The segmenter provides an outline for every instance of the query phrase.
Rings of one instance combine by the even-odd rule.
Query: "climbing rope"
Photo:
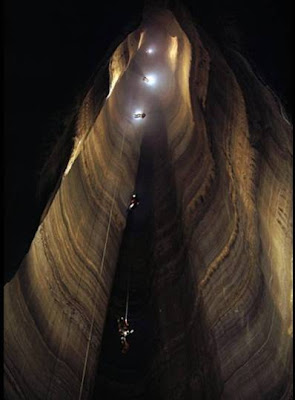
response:
[[[128,315],[129,303],[129,299],[130,283],[130,265],[128,265],[128,269],[127,284],[126,297],[125,314],[125,321],[127,321]]]
[[[50,380],[46,398],[50,398],[51,390],[52,383],[54,379],[57,365],[59,360],[61,351],[62,343],[60,343],[57,356],[56,356],[54,365]],[[67,330],[66,338],[63,343],[67,343],[69,337],[70,329],[72,322],[72,318],[74,313],[74,309],[72,308],[70,313],[68,329]],[[75,295],[74,296],[75,301],[78,297],[79,290],[81,285],[82,277],[84,269],[82,269],[82,271],[80,275],[79,274],[79,279]],[[90,238],[92,237],[96,219],[96,216],[93,220],[93,221],[91,229]],[[88,252],[89,247],[90,243],[90,239],[89,241],[86,250],[86,255]],[[96,215],[97,217],[97,212]]]
[[[89,333],[87,346],[82,376],[79,395],[79,400],[81,400],[83,391],[85,377],[89,353],[90,346],[92,338],[94,322],[95,317],[95,313],[97,305],[98,296],[96,296],[92,315],[91,324]],[[117,190],[118,182],[117,178],[114,185],[114,190],[113,194],[111,207],[109,217],[107,230],[106,235],[106,239],[104,245],[102,258],[100,268],[99,278],[100,278],[103,270],[104,263],[107,246],[109,235],[110,228],[115,200]],[[119,160],[120,161],[122,156],[125,139],[125,133],[124,131],[121,146]]]

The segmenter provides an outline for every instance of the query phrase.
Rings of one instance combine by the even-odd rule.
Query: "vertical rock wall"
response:
[[[116,386],[121,393],[157,399],[249,399],[256,398],[291,399],[292,377],[292,244],[292,167],[291,128],[276,97],[255,75],[246,61],[239,53],[229,50],[222,53],[202,31],[198,32],[183,9],[174,7],[172,11],[158,9],[146,13],[142,27],[119,46],[110,63],[111,94],[98,115],[94,93],[99,91],[99,85],[89,92],[80,111],[74,149],[59,188],[37,232],[29,252],[15,278],[5,286],[5,385],[8,399],[80,398],[87,398],[91,390],[110,290],[125,222],[125,210],[135,182],[141,137],[125,115],[120,112],[128,102],[122,77],[137,49],[147,44],[154,29],[165,43],[162,68],[167,68],[160,85],[166,88],[149,99],[156,112],[148,131],[154,175],[152,186],[153,208],[151,306],[156,327],[151,366],[143,383]]]
[[[183,47],[175,74],[179,82],[178,103],[173,103],[174,108],[167,119],[168,164],[170,155],[170,167],[178,200],[175,215],[180,217],[175,224],[178,228],[168,229],[174,219],[163,217],[164,211],[155,211],[163,216],[155,230],[156,239],[155,250],[156,267],[160,270],[169,269],[164,278],[159,278],[155,286],[159,286],[160,279],[165,281],[155,295],[160,314],[165,306],[167,311],[159,315],[159,326],[163,329],[171,322],[163,337],[159,352],[162,364],[159,368],[167,378],[158,375],[157,398],[188,398],[196,396],[203,398],[245,399],[258,398],[291,399],[292,385],[292,151],[292,127],[284,115],[281,105],[269,88],[260,81],[240,54],[229,51],[226,58],[205,35],[199,35],[182,10],[174,10],[184,33],[178,33],[178,42],[189,40],[192,49]],[[189,265],[175,254],[177,247],[173,238],[178,229],[183,232],[184,242],[189,258]],[[171,283],[176,261],[179,275],[183,267],[186,272]],[[189,54],[191,50],[191,61],[189,81],[190,100],[185,89],[188,79]],[[157,197],[164,186],[165,177],[158,188]],[[166,235],[162,234],[165,219],[167,230]],[[190,295],[191,281],[194,286],[194,295]],[[163,200],[163,207],[168,208],[168,200]],[[197,334],[201,329],[207,340]],[[166,252],[166,260],[158,252]],[[190,345],[185,353],[185,343]],[[183,287],[183,275],[187,279]],[[186,289],[188,293],[178,296]]]
[[[88,93],[79,114],[75,146],[59,187],[49,204],[28,253],[15,277],[4,288],[4,316],[5,388],[7,399],[21,398],[26,399],[60,399],[87,398],[92,385],[109,295],[122,234],[125,225],[126,209],[133,187],[136,174],[141,138],[138,127],[134,128],[126,116],[117,115],[120,101],[116,94],[116,88],[97,116],[97,105],[94,92],[100,89],[94,84],[92,90]],[[115,51],[110,75],[120,77],[132,56],[139,37],[132,35]]]

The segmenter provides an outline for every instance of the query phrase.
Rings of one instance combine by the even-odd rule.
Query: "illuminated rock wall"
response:
[[[97,357],[109,295],[122,234],[125,226],[126,210],[135,180],[140,146],[140,136],[128,119],[120,116],[120,125],[117,122],[121,99],[114,93],[103,106],[99,114],[95,119],[94,91],[100,88],[94,87],[87,96],[81,108],[77,126],[77,141],[59,187],[44,215],[29,251],[15,277],[6,285],[4,290],[5,302],[4,312],[5,386],[8,398],[44,399],[49,398],[68,399],[79,398],[80,390],[83,398],[87,398]],[[126,67],[138,38],[132,36],[115,51],[114,59],[116,63],[111,72],[117,79]],[[94,124],[86,125],[90,119]]]
[[[239,53],[230,51],[226,54],[228,61],[204,34],[199,35],[181,10],[174,11],[192,47],[185,46],[184,34],[180,35],[183,51],[179,56],[176,74],[179,83],[167,121],[167,149],[166,168],[160,167],[162,178],[158,176],[157,202],[163,209],[155,208],[155,280],[153,298],[158,317],[160,343],[151,375],[152,384],[150,388],[154,398],[203,398],[246,399],[257,398],[290,399],[292,391],[292,164],[292,128],[286,118],[279,102],[269,89],[256,77],[246,61]],[[171,211],[173,195],[163,190],[167,181],[173,181],[168,190],[175,187],[177,199],[174,209],[175,220]],[[189,81],[190,99],[186,89]]]
[[[126,386],[110,382],[127,399],[137,392],[142,398],[169,399],[251,399],[255,398],[290,399],[292,386],[292,237],[292,166],[291,127],[274,95],[253,73],[246,61],[238,52],[228,51],[223,55],[203,32],[198,33],[183,9],[173,9],[175,17],[168,11],[147,12],[141,28],[120,45],[110,62],[111,94],[99,111],[92,93],[99,90],[99,85],[88,94],[79,113],[76,137],[72,155],[58,189],[46,212],[22,266],[13,280],[5,286],[4,300],[5,322],[5,386],[8,399],[65,399],[88,398],[92,385],[109,295],[125,223],[127,203],[134,186],[141,140],[140,128],[120,112],[126,102],[127,83],[121,77],[139,48],[148,43],[149,33],[156,29],[167,49],[161,53],[167,73],[158,96],[150,97],[150,106],[156,105],[157,111],[148,133],[152,145],[154,214],[151,301],[156,329],[156,336],[151,365],[144,382]]]

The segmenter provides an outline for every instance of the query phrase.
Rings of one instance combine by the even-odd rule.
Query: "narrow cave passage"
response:
[[[152,145],[151,137],[145,135],[142,140],[135,190],[140,202],[137,208],[128,213],[126,221],[126,227],[123,235],[107,316],[105,324],[94,389],[93,399],[99,398],[103,393],[106,398],[118,398],[118,391],[117,384],[134,384],[143,379],[149,366],[153,336],[153,320],[151,316],[150,299],[150,270],[153,221],[153,168]],[[128,320],[130,326],[135,332],[128,337],[129,351],[124,355],[121,351],[120,337],[118,331],[117,318],[125,315],[125,311],[128,282],[128,277],[130,278],[129,285],[129,297]]]
[[[49,202],[30,248],[13,280],[5,286],[5,399],[58,399],[147,400],[292,399],[292,272],[290,268],[292,261],[292,190],[291,130],[274,95],[261,82],[241,55],[234,51],[232,61],[223,55],[205,33],[198,33],[185,13],[178,13],[188,38],[167,11],[156,15],[149,27],[129,35],[110,60],[112,91],[104,103],[105,69],[98,72],[73,124],[71,135],[75,142],[68,166]],[[128,339],[131,347],[126,355],[122,354],[116,318],[124,315],[130,270],[130,295],[128,319],[134,332]],[[128,200],[134,191],[139,195],[140,205],[127,215]],[[59,140],[49,166],[59,157],[68,159]],[[154,85],[147,85],[143,77],[155,77]],[[146,113],[145,120],[132,118],[137,113]],[[147,52],[151,44],[154,51]]]
[[[158,26],[152,26],[141,50],[137,52],[115,88],[110,99],[114,112],[121,112],[125,116],[133,112],[144,112],[148,115],[144,121],[134,120],[142,139],[134,191],[138,196],[140,204],[127,215],[105,323],[94,384],[93,399],[144,400],[150,398],[160,399],[167,398],[166,388],[170,387],[175,392],[181,390],[186,399],[194,392],[200,393],[204,390],[213,399],[218,388],[214,365],[210,352],[214,355],[214,349],[208,345],[205,323],[202,316],[200,303],[195,307],[196,290],[195,277],[191,267],[184,237],[181,199],[177,187],[175,172],[175,152],[182,154],[184,143],[186,147],[194,144],[194,130],[188,86],[189,78],[190,47],[179,29],[171,23],[169,33]],[[134,332],[126,338],[130,346],[128,353],[122,355],[117,319],[125,316],[125,310],[129,275],[129,304],[128,321]],[[142,80],[147,75],[156,77],[156,85],[148,86]],[[156,51],[150,58],[147,54],[156,42]],[[179,390],[179,373],[185,382]],[[197,358],[190,357],[192,348]]]
[[[123,235],[104,328],[95,380],[93,399],[101,398],[108,399],[125,399],[142,398],[145,387],[145,379],[150,368],[155,344],[154,332],[158,331],[154,300],[152,295],[153,263],[153,254],[155,227],[155,207],[159,207],[159,199],[163,199],[163,193],[159,193],[159,186],[162,182],[159,166],[167,162],[167,132],[166,121],[163,106],[168,101],[166,97],[174,87],[175,83],[172,72],[167,61],[167,49],[170,45],[170,37],[158,28],[153,27],[149,32],[149,40],[135,56],[116,87],[109,101],[116,105],[115,110],[121,107],[124,114],[128,115],[131,110],[136,111],[137,103],[140,110],[146,112],[147,116],[138,132],[142,137],[137,173],[134,191],[138,196],[139,206],[126,215],[126,225]],[[125,315],[126,300],[129,276],[129,298],[128,319],[130,329],[134,329],[134,333],[128,336],[129,350],[126,354],[122,354],[117,322],[117,318]],[[153,48],[153,43],[157,44],[156,54],[151,56],[147,55],[147,49]],[[163,191],[168,197],[171,186],[167,181]],[[149,80],[148,85],[141,79],[147,74]],[[134,121],[135,125],[139,128],[141,121]],[[118,101],[124,97],[124,102]],[[155,86],[152,79],[156,79]]]
[[[140,204],[127,215],[125,228],[122,239],[102,340],[95,380],[93,399],[101,398],[108,399],[145,399],[153,386],[158,393],[161,379],[173,379],[174,372],[169,359],[165,360],[162,366],[166,371],[157,376],[151,375],[151,365],[162,357],[160,349],[164,346],[168,338],[178,336],[183,340],[183,333],[186,310],[184,303],[185,293],[193,296],[191,279],[188,275],[186,252],[183,244],[180,209],[177,200],[173,165],[169,151],[168,132],[171,120],[180,108],[185,110],[184,115],[189,119],[189,106],[182,98],[174,72],[174,64],[176,36],[171,36],[161,28],[153,26],[149,31],[148,41],[135,56],[116,87],[110,100],[116,111],[122,106],[122,111],[127,114],[138,104],[141,111],[147,112],[147,118],[143,121],[141,133],[142,139],[136,181],[134,191],[138,196]],[[128,336],[129,350],[126,355],[121,353],[121,346],[117,323],[117,318],[125,315],[128,276],[130,276],[130,287],[128,321],[134,333]],[[156,77],[156,85],[147,85],[142,82],[142,76]],[[161,284],[167,280],[170,287],[167,298]],[[151,57],[147,55],[147,49],[152,49],[156,42],[156,51]],[[170,98],[177,98],[176,105]],[[178,286],[177,290],[172,289],[174,285]],[[186,120],[184,129],[188,129]],[[124,102],[118,101],[124,97]]]

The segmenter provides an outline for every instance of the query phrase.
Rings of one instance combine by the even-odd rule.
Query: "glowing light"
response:
[[[146,84],[151,86],[155,84],[157,79],[156,80],[156,76],[154,75],[146,75],[143,79],[143,80]]]
[[[149,48],[145,51],[149,54],[150,54],[154,53],[154,49],[153,48]]]
[[[133,118],[136,120],[142,120],[146,115],[142,110],[138,109],[133,113]]]

